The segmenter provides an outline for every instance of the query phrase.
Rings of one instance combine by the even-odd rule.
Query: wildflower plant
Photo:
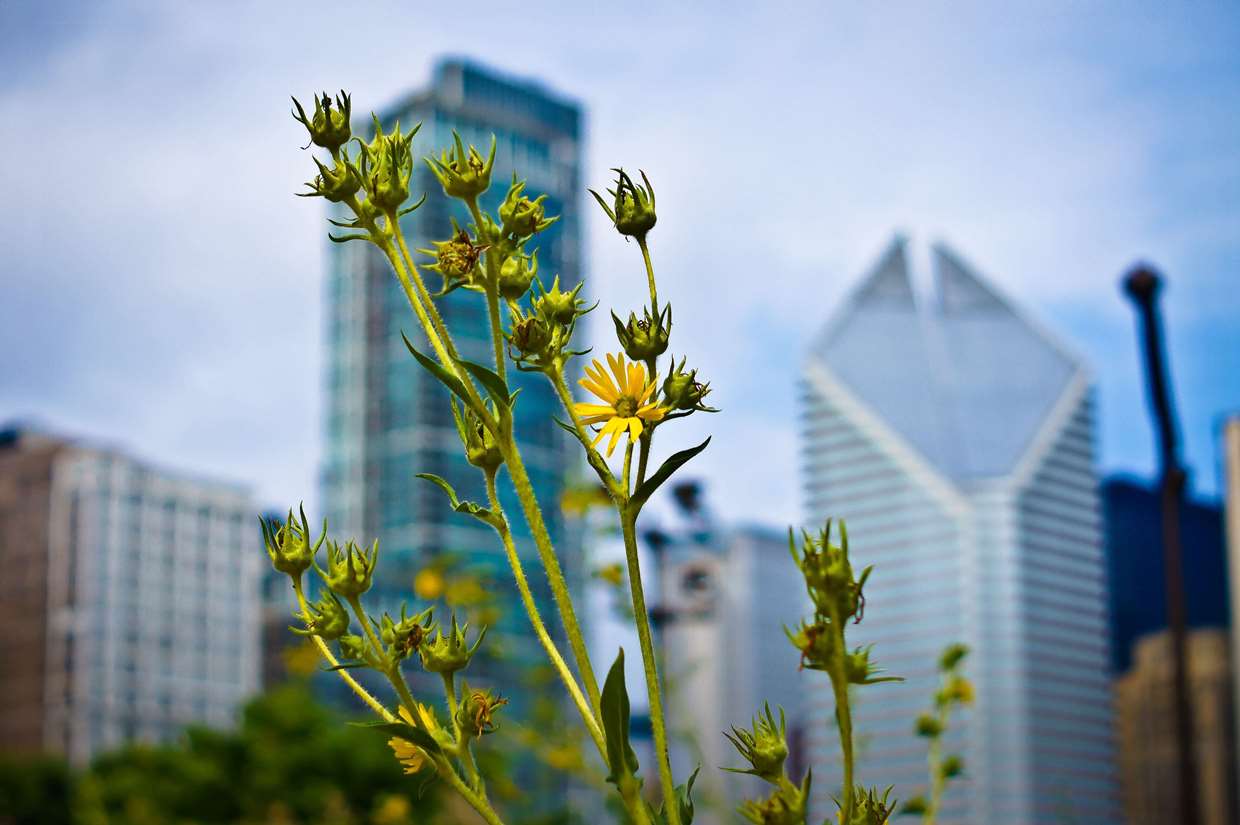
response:
[[[920,795],[910,798],[901,809],[901,814],[920,815],[925,825],[934,825],[941,807],[942,799],[948,783],[964,772],[964,759],[958,755],[944,755],[942,741],[947,731],[952,710],[972,704],[974,697],[973,684],[962,674],[962,664],[968,653],[967,646],[955,642],[943,650],[938,663],[941,684],[934,696],[934,708],[919,715],[914,725],[916,735],[928,740],[929,795]]]
[[[536,239],[557,219],[515,174],[495,214],[483,211],[479,199],[491,188],[497,141],[483,151],[454,135],[451,147],[424,160],[446,195],[464,205],[470,220],[418,252],[427,259],[416,263],[400,219],[420,207],[427,196],[410,193],[417,125],[407,132],[397,122],[387,130],[374,114],[368,140],[353,133],[351,97],[316,96],[312,114],[294,99],[294,117],[309,131],[309,143],[329,156],[313,159],[317,172],[302,194],[335,203],[332,242],[371,244],[387,259],[416,321],[404,342],[415,362],[445,386],[463,454],[484,481],[485,502],[462,501],[448,480],[424,472],[420,478],[441,488],[452,510],[491,529],[506,557],[527,619],[602,766],[626,820],[634,825],[691,825],[696,771],[681,784],[672,776],[664,702],[638,554],[637,521],[647,501],[673,474],[707,447],[711,439],[673,453],[656,467],[652,461],[654,437],[679,418],[719,411],[705,403],[711,389],[683,355],[671,357],[672,308],[659,298],[649,239],[657,223],[655,187],[643,171],[638,182],[621,168],[606,196],[590,191],[620,235],[637,243],[649,292],[649,303],[622,316],[612,312],[618,349],[581,365],[577,322],[594,308],[581,297],[582,283],[565,290],[557,274],[540,272]],[[463,676],[488,635],[425,607],[373,616],[363,603],[380,565],[380,546],[328,538],[329,524],[313,535],[303,510],[282,522],[262,522],[267,551],[276,570],[289,576],[298,604],[296,632],[309,637],[323,661],[366,703],[404,772],[441,779],[490,825],[503,823],[484,776],[487,736],[503,724],[505,700],[497,686],[476,687]],[[653,765],[643,769],[629,740],[630,708],[621,649],[600,687],[568,586],[518,443],[513,410],[521,401],[508,380],[512,370],[543,375],[564,411],[557,423],[570,434],[598,479],[578,504],[605,502],[615,515],[625,547],[625,565],[606,574],[619,590],[626,587],[639,644],[653,739]],[[839,545],[832,542],[830,521],[820,534],[789,543],[814,605],[813,619],[786,633],[801,653],[803,667],[826,673],[834,694],[845,771],[837,819],[847,825],[884,823],[892,808],[886,793],[855,786],[850,688],[888,681],[871,662],[870,648],[847,648],[845,626],[862,619],[868,567],[855,574],[842,522]],[[811,776],[794,783],[785,772],[788,750],[785,715],[767,708],[747,727],[727,734],[746,764],[733,770],[757,776],[772,787],[769,797],[744,803],[738,813],[759,825],[806,823]],[[511,485],[551,591],[568,650],[554,640],[536,601],[499,492],[499,484]],[[464,358],[436,301],[459,289],[485,307],[490,337],[487,364]],[[445,696],[442,710],[414,699],[404,672],[412,666],[440,676]],[[445,581],[433,561],[413,576],[414,595],[427,602],[444,593]],[[380,699],[352,675],[355,669],[375,670],[391,684],[392,698]],[[556,758],[578,772],[582,761],[570,747]],[[320,580],[314,600],[308,586],[311,576]],[[502,794],[508,778],[491,776]],[[437,273],[433,292],[423,273]]]

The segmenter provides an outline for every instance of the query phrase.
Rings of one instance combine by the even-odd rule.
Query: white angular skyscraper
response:
[[[834,517],[846,519],[855,564],[877,566],[866,588],[865,620],[849,631],[856,643],[873,644],[876,663],[907,681],[861,689],[857,714],[860,782],[896,786],[893,795],[906,799],[926,787],[926,742],[913,737],[913,720],[930,705],[938,683],[936,661],[945,643],[962,640],[973,649],[965,668],[977,687],[976,704],[953,723],[945,748],[965,757],[966,777],[950,786],[940,821],[1024,825],[1052,822],[1118,822],[1109,681],[1105,591],[1095,463],[1094,403],[1089,374],[1080,360],[940,245],[933,250],[935,296],[923,301],[912,287],[903,239],[896,240],[811,346],[803,371],[804,476],[810,524]],[[824,813],[840,782],[830,689],[824,681],[815,698],[819,719],[811,732],[817,806]]]

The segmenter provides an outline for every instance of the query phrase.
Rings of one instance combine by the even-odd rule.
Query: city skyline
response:
[[[0,85],[0,113],[17,156],[56,155],[65,161],[50,170],[18,166],[13,185],[30,196],[2,205],[10,299],[0,306],[0,339],[13,365],[0,376],[0,418],[28,416],[140,450],[146,459],[255,480],[262,505],[316,504],[320,324],[288,321],[321,317],[315,278],[324,245],[321,211],[290,195],[311,173],[286,96],[346,85],[361,111],[381,109],[424,80],[436,54],[465,53],[583,100],[591,115],[584,186],[603,187],[617,162],[647,169],[660,192],[661,222],[651,239],[683,340],[729,415],[687,424],[688,436],[716,431],[700,469],[714,478],[720,508],[741,519],[796,523],[794,357],[873,247],[902,226],[919,239],[944,237],[970,250],[983,269],[1083,350],[1098,367],[1102,469],[1151,473],[1153,464],[1133,320],[1116,286],[1123,269],[1141,256],[1164,268],[1172,375],[1182,403],[1187,452],[1199,491],[1216,492],[1215,418],[1240,400],[1238,295],[1226,285],[1234,259],[1238,162],[1228,150],[1240,128],[1240,59],[1225,49],[1240,29],[1240,13],[1212,8],[1174,17],[1147,5],[1011,19],[979,5],[885,15],[859,10],[792,8],[799,26],[785,26],[740,7],[695,35],[700,15],[686,10],[660,11],[657,25],[568,8],[536,32],[512,11],[483,12],[469,33],[428,18],[409,22],[433,46],[361,51],[349,66],[336,66],[298,44],[314,42],[314,11],[291,17],[264,10],[157,9],[118,5],[4,5],[0,32],[9,82]],[[640,301],[640,261],[606,232],[605,217],[586,209],[588,291],[622,311]],[[36,130],[70,109],[89,121],[110,162],[95,166],[67,130]],[[740,471],[728,457],[755,439],[767,445],[764,462]],[[722,62],[716,44],[736,44],[742,30],[761,46]],[[54,192],[98,192],[64,218]],[[601,30],[638,56],[633,61],[596,41]],[[133,250],[134,214],[143,215],[143,246]],[[361,37],[392,14],[355,21]],[[286,376],[280,394],[269,392],[273,374]]]

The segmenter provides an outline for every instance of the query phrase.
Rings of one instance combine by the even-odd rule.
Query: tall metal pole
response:
[[[1161,277],[1149,267],[1139,264],[1124,277],[1123,288],[1137,308],[1141,330],[1149,402],[1157,434],[1160,453],[1162,535],[1167,618],[1171,636],[1174,677],[1174,705],[1181,821],[1185,825],[1197,825],[1200,821],[1193,741],[1192,711],[1188,685],[1185,610],[1180,532],[1180,507],[1187,475],[1179,461],[1178,426],[1170,392],[1164,354],[1163,337],[1157,301],[1161,285]]]

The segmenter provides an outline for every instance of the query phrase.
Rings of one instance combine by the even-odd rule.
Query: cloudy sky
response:
[[[996,3],[665,4],[519,4],[341,3],[0,2],[0,135],[6,147],[0,221],[0,419],[20,418],[118,443],[162,464],[253,483],[263,505],[314,498],[319,426],[320,329],[324,226],[320,206],[290,195],[310,173],[301,127],[288,118],[288,95],[346,87],[361,109],[383,106],[404,90],[424,84],[438,55],[465,55],[540,81],[582,102],[588,111],[588,183],[603,186],[610,166],[644,167],[658,187],[660,219],[653,241],[662,290],[676,305],[678,343],[712,381],[724,413],[707,422],[718,438],[696,467],[710,474],[715,505],[737,518],[779,523],[799,518],[794,380],[803,349],[840,298],[898,230],[909,235],[924,271],[931,241],[945,240],[1087,356],[1099,378],[1103,468],[1149,473],[1153,466],[1130,309],[1118,295],[1117,278],[1138,258],[1166,271],[1172,366],[1197,488],[1217,489],[1216,429],[1219,415],[1240,405],[1240,5],[1037,3],[1021,11]],[[605,306],[637,306],[644,284],[636,253],[591,212],[588,240],[590,284]],[[686,426],[685,443],[708,424]]]

